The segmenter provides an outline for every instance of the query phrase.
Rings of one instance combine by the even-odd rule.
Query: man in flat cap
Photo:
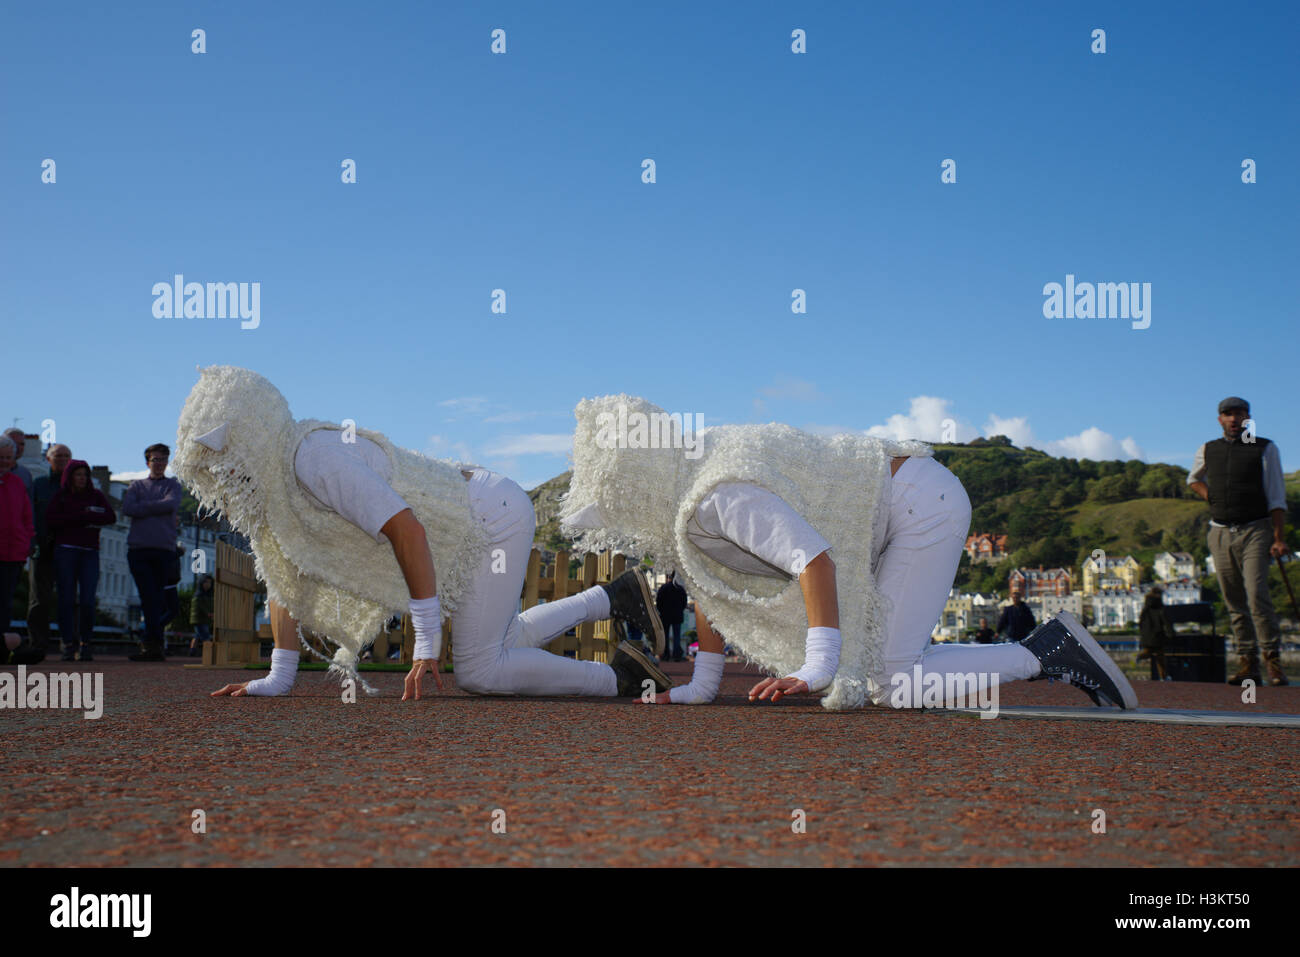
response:
[[[1271,557],[1284,555],[1290,550],[1284,541],[1285,491],[1280,456],[1276,444],[1255,434],[1248,401],[1235,395],[1220,401],[1217,414],[1224,436],[1201,445],[1188,479],[1190,487],[1210,504],[1211,516],[1208,541],[1222,595],[1229,609],[1239,666],[1238,672],[1227,680],[1236,686],[1248,678],[1259,684],[1261,654],[1272,686],[1288,685],[1280,661],[1280,625],[1270,597],[1268,576]]]

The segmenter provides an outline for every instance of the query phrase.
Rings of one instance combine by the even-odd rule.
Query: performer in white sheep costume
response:
[[[435,460],[392,445],[381,433],[312,420],[294,421],[284,396],[260,374],[232,366],[205,368],[186,402],[178,426],[174,471],[204,506],[220,510],[252,543],[258,576],[266,581],[276,645],[268,678],[220,689],[216,694],[284,695],[296,676],[298,623],[339,644],[330,670],[355,678],[359,653],[395,611],[410,610],[416,633],[415,664],[407,677],[404,698],[420,695],[422,674],[435,671],[443,615],[452,618],[458,686],[465,690],[501,694],[639,694],[647,676],[663,691],[672,683],[633,649],[619,649],[610,665],[562,658],[540,649],[545,642],[580,623],[614,617],[655,633],[662,630],[644,579],[635,569],[613,583],[519,613],[520,594],[536,523],[531,501],[518,484],[487,470]]]
[[[704,703],[715,697],[722,672],[722,643],[712,632],[715,624],[729,643],[774,676],[754,686],[749,698],[766,699],[829,689],[822,703],[829,709],[856,708],[870,702],[904,708],[934,703],[921,693],[941,688],[940,702],[952,704],[950,675],[990,675],[996,681],[1050,677],[1072,681],[1100,704],[1099,696],[1125,708],[1137,705],[1128,682],[1082,627],[1063,613],[1019,643],[992,645],[931,645],[930,636],[953,582],[970,521],[970,502],[957,477],[935,460],[925,443],[887,441],[863,435],[816,436],[778,424],[712,427],[684,438],[680,420],[643,399],[620,395],[581,401],[576,410],[573,478],[560,518],[582,548],[615,547],[652,554],[657,563],[672,567],[696,604],[701,647],[692,683],[659,696],[659,702]]]

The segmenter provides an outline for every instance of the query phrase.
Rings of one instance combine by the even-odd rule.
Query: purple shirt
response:
[[[151,548],[175,551],[179,525],[178,513],[182,500],[182,487],[178,479],[167,477],[156,479],[147,477],[131,482],[123,497],[121,508],[123,513],[132,518],[128,539],[128,549]]]

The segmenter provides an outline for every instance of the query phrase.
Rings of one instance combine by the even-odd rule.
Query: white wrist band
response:
[[[674,704],[706,704],[712,701],[716,696],[723,673],[724,655],[720,653],[700,652],[696,654],[692,680],[688,685],[670,688],[669,701]]]
[[[806,640],[805,663],[801,669],[788,677],[804,680],[811,692],[822,690],[831,683],[838,669],[841,645],[841,635],[838,628],[820,627],[808,628]]]
[[[436,595],[425,599],[411,599],[409,605],[415,636],[413,660],[436,660],[439,656],[442,632],[442,625],[439,599]]]
[[[287,694],[292,688],[296,678],[299,654],[297,650],[276,648],[272,650],[270,674],[266,677],[247,683],[246,694],[254,696],[277,696]]]

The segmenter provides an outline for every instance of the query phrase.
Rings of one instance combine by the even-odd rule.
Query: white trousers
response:
[[[618,686],[613,670],[604,664],[565,658],[540,649],[542,644],[581,623],[608,617],[608,601],[598,588],[558,601],[546,603],[520,613],[521,593],[535,530],[535,513],[527,493],[505,476],[478,469],[470,480],[471,513],[486,526],[490,541],[474,580],[459,598],[451,621],[455,672],[458,688],[475,693],[514,695],[616,695]]]
[[[909,457],[894,476],[887,539],[875,572],[877,588],[893,603],[885,628],[884,673],[875,677],[878,690],[872,695],[876,704],[889,704],[895,675],[905,675],[912,682],[919,663],[923,682],[929,674],[997,674],[999,683],[1032,677],[1040,671],[1036,658],[1018,644],[1008,643],[987,645],[931,644],[931,632],[941,615],[952,585],[969,530],[971,511],[968,495],[955,475],[931,457]]]

